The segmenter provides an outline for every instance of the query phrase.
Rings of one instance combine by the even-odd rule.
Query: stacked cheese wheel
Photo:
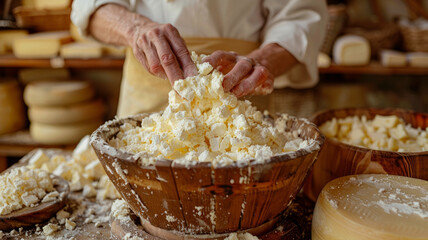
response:
[[[25,125],[25,114],[24,105],[22,99],[22,92],[17,82],[13,81],[8,81],[6,82],[0,82],[0,134],[8,133],[16,131],[24,127]]]
[[[104,106],[101,100],[94,100],[95,91],[89,83],[81,81],[67,81],[65,82],[40,82],[29,84],[24,91],[24,98],[25,102],[29,107],[28,112],[30,123],[30,133],[34,140],[41,143],[58,145],[63,144],[75,144],[84,136],[89,134],[101,124],[105,110]]]

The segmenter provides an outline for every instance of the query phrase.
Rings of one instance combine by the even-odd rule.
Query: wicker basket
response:
[[[21,7],[16,7],[13,11],[18,27],[25,28],[29,28],[37,32],[44,31],[53,31],[68,30],[71,22],[70,19],[71,8],[54,10],[37,10],[20,6]]]
[[[360,36],[366,38],[370,44],[372,57],[377,57],[380,50],[385,49],[393,49],[398,44],[400,39],[400,35],[399,30],[396,24],[390,23],[381,24],[369,23],[361,23],[357,26],[349,27],[343,31],[347,34],[352,34]]]
[[[342,31],[345,25],[346,19],[346,9],[345,5],[341,4],[337,4],[339,5],[329,5],[328,7],[328,11],[329,15],[328,19],[326,35],[322,47],[321,45],[320,51],[321,51],[329,55],[331,54],[332,48],[335,41],[338,36]]]
[[[428,52],[428,28],[421,28],[417,26],[413,26],[408,24],[400,24],[399,27],[403,40],[403,45],[405,50],[415,52]]]

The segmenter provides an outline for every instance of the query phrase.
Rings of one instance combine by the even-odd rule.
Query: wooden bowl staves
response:
[[[333,139],[327,138],[319,154],[317,162],[314,165],[311,173],[305,182],[304,191],[307,196],[315,201],[322,189],[329,181],[342,176],[357,174],[369,174],[374,173],[400,175],[428,180],[428,151],[422,152],[398,152],[375,150],[346,144]],[[369,119],[373,119],[377,115],[389,116],[390,115],[395,115],[402,119],[413,127],[420,127],[424,129],[428,127],[428,114],[414,112],[409,110],[395,109],[352,108],[347,109],[329,110],[315,114],[311,120],[318,126],[334,118],[345,118],[349,116],[365,116]]]
[[[280,215],[289,205],[300,189],[317,156],[320,146],[324,143],[324,138],[315,125],[305,120],[290,118],[286,123],[286,129],[293,130],[300,129],[302,139],[315,139],[313,144],[300,150],[272,157],[264,164],[256,164],[252,162],[243,166],[232,165],[225,167],[214,168],[210,163],[200,163],[187,167],[167,159],[156,161],[154,165],[144,166],[138,164],[141,155],[130,154],[114,148],[106,142],[116,135],[123,123],[138,124],[148,114],[141,114],[128,118],[115,120],[107,122],[94,132],[91,137],[91,143],[103,165],[108,176],[131,208],[141,219],[143,224],[150,233],[161,231],[163,236],[168,235],[173,232],[179,234],[196,235],[233,232],[242,230],[249,231],[255,234],[261,234],[274,225]]]

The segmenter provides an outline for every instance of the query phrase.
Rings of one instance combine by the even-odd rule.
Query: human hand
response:
[[[230,91],[238,97],[241,97],[247,95],[264,95],[272,92],[273,88],[274,77],[266,67],[257,62],[254,59],[243,56],[239,56],[236,52],[216,51],[202,60],[211,64],[216,69],[225,74],[223,85],[225,91]]]
[[[163,78],[168,78],[172,86],[175,80],[182,79],[191,76],[197,75],[198,71],[192,59],[184,41],[175,27],[170,24],[160,24],[152,21],[148,21],[144,24],[143,24],[134,30],[129,39],[132,48],[135,56],[143,65],[148,71],[157,76]]]

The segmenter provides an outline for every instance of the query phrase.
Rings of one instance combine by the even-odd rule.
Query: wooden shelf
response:
[[[48,68],[52,67],[57,68],[122,68],[124,62],[124,58],[105,57],[98,59],[63,59],[59,57],[52,59],[23,59],[17,58],[13,55],[0,55],[0,68],[19,68],[23,67],[34,68]]]
[[[70,150],[74,149],[75,145],[45,145],[35,142],[31,137],[28,129],[12,133],[0,135],[0,157],[21,157],[33,150],[37,148],[54,148]]]
[[[364,66],[346,66],[334,65],[334,64],[327,68],[319,68],[319,74],[357,74],[380,75],[428,75],[428,68],[408,67],[387,67],[383,66],[378,62],[373,62],[368,65]]]
[[[60,68],[123,68],[124,58],[105,57],[98,59],[63,59],[59,57],[52,59],[21,59],[11,55],[0,55],[0,68],[19,68],[23,67],[34,68],[50,68],[48,67]],[[342,66],[334,64],[327,68],[319,68],[319,74],[359,74],[382,75],[428,75],[428,68],[408,67],[384,67],[378,62],[373,62],[365,66]]]

